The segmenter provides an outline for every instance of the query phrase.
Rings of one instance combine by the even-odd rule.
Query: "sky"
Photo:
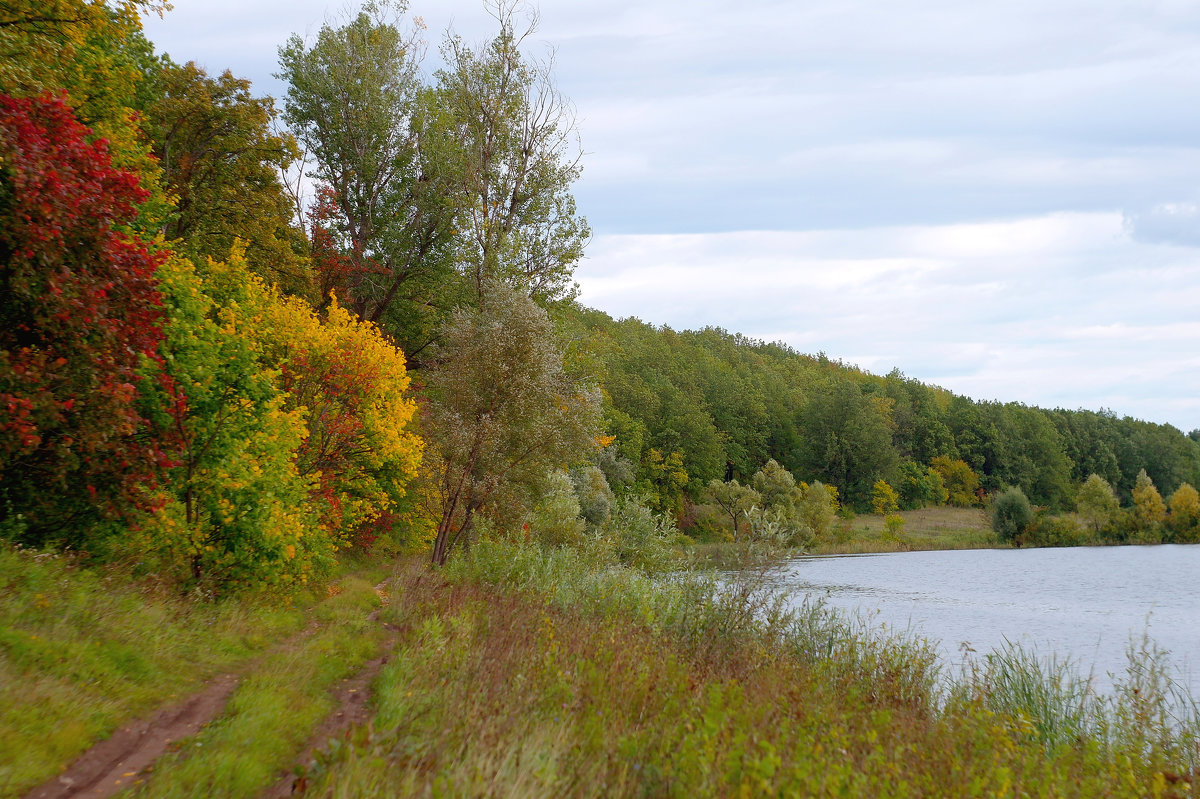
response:
[[[530,56],[553,59],[557,86],[575,105],[585,173],[573,191],[594,235],[577,275],[581,302],[611,314],[684,329],[714,326],[836,358],[880,374],[893,370],[974,398],[1113,412],[1192,430],[1200,427],[1200,4],[1188,0],[691,0],[541,0]],[[282,98],[276,51],[292,33],[309,39],[349,6],[322,0],[174,0],[174,10],[145,24],[148,37],[175,59],[252,79],[258,92]],[[437,46],[449,26],[468,41],[483,41],[496,29],[481,0],[412,0],[410,11],[426,24],[428,70],[438,66]]]

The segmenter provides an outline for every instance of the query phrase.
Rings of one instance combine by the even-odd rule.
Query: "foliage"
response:
[[[673,548],[678,531],[671,515],[656,513],[636,497],[626,496],[617,499],[609,523],[605,529],[605,537],[618,561],[633,568],[652,573],[670,568],[673,561]]]
[[[1009,486],[992,499],[991,510],[993,529],[1002,540],[1019,543],[1022,536],[1034,518],[1033,510],[1023,490],[1018,486]]]
[[[885,480],[879,480],[874,484],[872,492],[872,507],[875,513],[881,515],[886,515],[899,510],[899,495]]]
[[[537,61],[522,50],[536,29],[536,14],[522,31],[517,15],[524,6],[515,0],[501,0],[490,7],[501,29],[489,42],[474,48],[455,35],[448,35],[441,52],[446,68],[438,71],[431,99],[436,109],[436,128],[457,205],[456,260],[476,298],[494,281],[522,287],[540,300],[551,301],[575,296],[571,274],[591,233],[585,220],[578,216],[570,188],[582,171],[571,106],[552,84],[550,60]]]
[[[163,57],[151,77],[153,98],[145,111],[144,127],[152,142],[164,189],[174,197],[173,210],[162,232],[183,252],[199,262],[207,257],[224,258],[237,238],[246,243],[245,259],[259,275],[293,293],[312,294],[303,234],[293,223],[295,210],[278,177],[300,156],[293,136],[272,132],[276,114],[272,98],[253,97],[249,80],[236,78],[227,70],[213,78],[193,62],[180,66]]]
[[[422,46],[418,38],[419,22],[407,33],[401,28],[404,2],[367,2],[361,11],[338,27],[324,24],[311,46],[294,34],[279,52],[282,79],[288,83],[283,116],[312,161],[313,175],[322,186],[314,212],[312,236],[324,280],[323,293],[333,288],[359,317],[383,324],[411,357],[432,342],[447,310],[456,304],[452,251],[454,209],[449,177],[436,157],[438,134],[425,129],[432,123],[432,111],[425,107],[418,72]]]
[[[532,510],[525,527],[534,539],[551,546],[581,545],[586,526],[575,491],[575,487],[569,475],[561,471],[553,471],[547,480],[543,494]]]
[[[905,460],[900,463],[898,490],[900,507],[909,510],[932,506],[939,506],[947,503],[949,496],[942,474],[931,467],[923,467],[910,460]]]
[[[90,131],[77,123],[62,99],[21,100],[0,97],[0,409],[0,521],[18,513],[24,520],[22,540],[39,545],[52,539],[86,546],[97,521],[124,518],[151,505],[150,493],[158,472],[172,458],[172,443],[162,430],[149,426],[138,407],[139,392],[156,377],[163,314],[154,272],[161,259],[145,243],[123,231],[137,218],[137,205],[147,197],[134,175],[113,168],[104,142],[87,143]]]
[[[296,584],[328,565],[335,544],[325,532],[316,529],[307,500],[308,490],[293,458],[305,436],[304,409],[289,409],[276,371],[264,366],[260,332],[262,292],[236,253],[229,263],[209,262],[210,280],[203,281],[187,261],[176,258],[165,263],[159,271],[170,321],[167,327],[167,370],[175,382],[156,397],[155,415],[172,424],[181,443],[180,465],[170,474],[170,499],[148,531],[153,548],[163,550],[167,568],[184,569],[193,582],[215,589],[262,585]]]
[[[29,98],[45,94],[66,94],[66,103],[81,121],[107,142],[115,166],[137,173],[144,189],[150,191],[137,227],[146,232],[154,229],[166,208],[157,186],[152,161],[138,129],[137,116],[146,94],[141,82],[147,62],[151,59],[151,46],[141,34],[141,12],[161,13],[169,4],[155,0],[7,0],[0,9],[0,93]]]
[[[891,444],[890,415],[886,406],[875,402],[851,377],[833,374],[829,376],[819,390],[811,395],[801,411],[806,445],[802,451],[800,473],[826,476],[829,482],[838,487],[844,502],[854,507],[870,507],[872,486],[879,480],[894,480],[900,461]]]
[[[1109,526],[1116,517],[1119,510],[1119,504],[1111,486],[1103,476],[1092,473],[1077,492],[1076,508],[1081,517],[1091,526],[1094,534],[1098,535]]]
[[[1166,506],[1154,483],[1144,469],[1139,472],[1132,494],[1133,504],[1129,516],[1135,540],[1143,542],[1157,542],[1161,535],[1161,526],[1166,518]]]
[[[709,482],[708,495],[721,509],[729,517],[732,528],[731,540],[738,541],[741,523],[751,509],[763,502],[763,496],[751,486],[743,486],[736,479],[726,482],[715,479]]]
[[[580,505],[580,514],[590,527],[597,528],[604,526],[608,521],[616,498],[602,469],[593,463],[571,469],[570,474],[576,496]]]
[[[1071,515],[1057,515],[1046,512],[1038,512],[1026,529],[1022,539],[1023,545],[1047,547],[1061,547],[1085,545],[1095,540]]]
[[[483,306],[477,311],[464,309],[456,312],[445,334],[437,365],[427,374],[429,439],[434,445],[432,462],[438,492],[440,520],[433,555],[435,562],[444,563],[454,544],[469,539],[476,512],[484,510],[502,511],[504,505],[524,507],[538,491],[549,468],[580,458],[595,444],[600,408],[595,392],[565,371],[548,316],[522,292],[497,284],[485,294]]]
[[[1188,483],[1182,483],[1171,496],[1169,502],[1170,514],[1168,522],[1174,541],[1181,543],[1194,543],[1200,540],[1200,493]]]
[[[968,507],[978,504],[979,477],[966,462],[960,459],[952,459],[946,456],[937,456],[931,462],[931,468],[940,475],[947,492],[947,503],[959,507]]]
[[[409,381],[404,357],[373,324],[359,320],[333,300],[321,319],[301,298],[280,298],[251,278],[251,311],[262,324],[256,334],[263,343],[262,357],[266,364],[279,364],[281,388],[286,392],[285,408],[303,411],[307,430],[294,458],[298,472],[310,484],[309,501],[319,505],[322,528],[341,545],[370,529],[376,535],[381,517],[394,526],[394,511],[403,511],[397,543],[410,543],[428,535],[420,529],[426,523],[416,518],[407,487],[416,475],[424,444],[412,432],[417,405],[408,396]]]

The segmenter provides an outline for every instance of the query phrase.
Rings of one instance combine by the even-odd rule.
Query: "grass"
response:
[[[1197,796],[1186,771],[1196,765],[1196,719],[1166,721],[1164,685],[1154,652],[1133,659],[1141,678],[1111,701],[1089,696],[1077,704],[1073,685],[1038,662],[1009,652],[944,689],[931,649],[921,641],[865,629],[812,601],[786,612],[766,582],[753,575],[731,584],[700,575],[675,575],[659,583],[572,552],[486,542],[439,574],[412,567],[397,577],[395,592],[407,599],[385,611],[403,632],[400,647],[379,680],[375,722],[324,753],[307,795],[331,797],[378,796]]]
[[[236,688],[224,715],[177,751],[163,758],[133,795],[148,797],[252,797],[271,786],[289,769],[319,723],[334,709],[330,691],[337,682],[354,674],[363,663],[379,653],[384,629],[367,616],[381,604],[370,580],[350,576],[338,583],[339,591],[314,608],[315,631],[263,657]]]
[[[261,651],[269,642],[298,630],[305,621],[298,606],[262,601],[192,603],[101,570],[77,567],[65,556],[0,546],[0,797],[16,796],[58,772],[95,741],[104,738],[123,722],[142,715],[162,703],[193,691],[206,679]]]
[[[904,522],[903,532],[899,540],[887,536],[883,515],[861,515],[844,522],[842,531],[835,531],[834,540],[813,548],[813,554],[848,554],[922,550],[940,550],[994,548],[1002,545],[997,540],[985,511],[977,508],[958,508],[949,506],[898,512]]]
[[[323,705],[287,695],[280,686],[302,693],[310,688],[325,702],[325,686],[378,645],[374,632],[359,629],[370,607],[379,602],[369,583],[351,577],[343,578],[336,596],[247,597],[211,602],[184,599],[150,583],[134,582],[114,571],[81,567],[63,555],[0,546],[0,797],[18,796],[64,769],[76,756],[123,724],[198,689],[205,680],[261,659],[261,669],[248,675],[231,701],[239,722],[222,727],[244,732],[248,718],[260,717],[259,732],[292,728],[292,738],[305,735],[304,714],[321,718]],[[240,744],[244,758],[285,766],[273,752],[277,736],[273,733],[246,737]],[[314,619],[321,630],[291,650],[270,650],[271,645],[297,633]]]
[[[381,607],[372,575],[350,576],[304,612],[247,602],[187,606],[52,557],[12,551],[0,555],[0,599],[6,636],[53,636],[54,649],[4,644],[4,662],[20,683],[55,678],[81,693],[91,679],[143,701],[241,658],[245,675],[224,715],[159,763],[135,795],[151,797],[252,797],[275,782],[331,708],[330,688],[380,650],[382,632],[369,613],[393,625],[398,645],[374,685],[373,721],[326,745],[306,774],[306,796],[889,796],[1200,796],[1200,711],[1169,677],[1165,656],[1146,640],[1131,649],[1129,671],[1111,696],[1098,697],[1070,665],[1047,662],[1014,647],[986,656],[960,675],[941,675],[932,646],[918,638],[878,630],[834,612],[818,599],[791,603],[777,591],[768,565],[753,559],[733,578],[686,570],[650,578],[591,551],[484,540],[437,572],[418,561],[403,562],[387,586],[393,601]],[[49,731],[54,712],[29,704],[11,712],[7,704],[23,693],[5,680],[3,741],[33,746],[12,728],[30,717]],[[168,626],[152,639],[162,654],[135,646],[125,628],[149,635],[153,619]],[[57,659],[73,645],[91,651],[77,672],[64,670]],[[277,620],[267,633],[246,641],[255,620]],[[38,605],[49,589],[69,614]],[[306,634],[268,646],[307,619]],[[48,708],[75,695],[59,685]],[[213,633],[214,654],[203,660],[206,629]],[[129,715],[136,702],[127,699],[109,715]],[[21,766],[7,747],[1,749],[7,769]],[[180,660],[188,652],[203,658],[193,669]],[[41,753],[43,763],[64,763],[64,755]],[[9,782],[8,796],[35,781]],[[182,674],[168,675],[160,663],[175,663]]]

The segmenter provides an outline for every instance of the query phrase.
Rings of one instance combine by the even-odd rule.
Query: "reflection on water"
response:
[[[891,629],[910,629],[939,643],[944,658],[953,670],[960,666],[964,648],[982,654],[1001,647],[1006,639],[1035,649],[1039,654],[1071,658],[1086,673],[1091,670],[1101,691],[1111,685],[1110,676],[1124,673],[1128,643],[1148,631],[1151,640],[1170,652],[1170,660],[1196,696],[1200,691],[1200,546],[1163,546],[918,552],[807,558],[790,561],[784,575],[787,582],[805,592],[825,596],[830,605],[869,616]]]

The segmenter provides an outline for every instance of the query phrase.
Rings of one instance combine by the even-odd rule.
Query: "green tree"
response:
[[[875,402],[848,376],[835,373],[813,388],[809,398],[801,412],[802,428],[805,440],[801,460],[804,474],[822,478],[839,488],[846,503],[858,507],[869,507],[873,485],[878,479],[893,480],[899,464],[898,456],[892,445],[892,436],[887,407]]]
[[[739,537],[740,522],[745,518],[752,508],[763,503],[763,496],[752,487],[742,485],[736,480],[725,482],[715,479],[708,484],[708,495],[722,510],[730,518],[732,533],[732,540],[737,541]]]
[[[435,563],[443,564],[456,543],[469,540],[476,514],[499,502],[526,507],[539,491],[550,468],[584,458],[596,442],[600,410],[598,393],[564,370],[562,355],[555,345],[550,318],[522,291],[499,284],[488,287],[481,309],[461,309],[454,314],[440,346],[437,363],[427,374],[429,440],[439,502],[439,520],[432,556]]]
[[[803,483],[799,484],[799,494],[795,507],[794,515],[802,538],[808,543],[825,539],[829,536],[839,508],[837,489],[815,480],[812,484]]]
[[[292,585],[329,566],[335,546],[329,535],[318,529],[308,501],[308,485],[299,472],[294,458],[305,437],[305,408],[286,408],[287,398],[278,381],[278,371],[265,367],[255,292],[245,265],[235,258],[227,264],[210,263],[208,280],[201,279],[188,261],[174,257],[159,270],[170,320],[167,326],[167,368],[175,383],[156,397],[155,412],[173,425],[182,444],[178,465],[170,474],[170,498],[151,525],[152,543],[171,567],[183,569],[194,583],[214,590],[261,585]]]
[[[1081,517],[1090,525],[1094,533],[1098,535],[1114,520],[1119,512],[1119,504],[1111,486],[1105,478],[1097,474],[1091,474],[1077,492],[1076,508]]]
[[[283,116],[312,161],[311,175],[327,187],[323,213],[313,220],[331,236],[331,244],[347,262],[336,282],[338,291],[359,317],[383,324],[394,335],[411,359],[433,340],[446,311],[457,303],[452,283],[453,189],[446,181],[441,161],[425,151],[425,141],[432,151],[439,136],[425,130],[433,112],[425,106],[418,70],[423,46],[418,38],[419,26],[406,33],[400,23],[407,4],[382,0],[365,4],[362,11],[339,27],[323,25],[311,47],[294,34],[279,52],[282,79],[288,83]]]
[[[525,5],[517,0],[495,0],[489,6],[500,27],[498,34],[483,46],[471,47],[455,35],[448,36],[441,49],[446,68],[436,74],[432,115],[439,159],[443,159],[456,206],[456,258],[477,298],[490,281],[510,282],[545,302],[575,295],[571,274],[591,233],[585,220],[577,215],[571,185],[581,176],[581,149],[577,141],[573,109],[553,84],[550,60],[535,60],[522,51],[538,25],[535,13],[522,24],[517,14]]]
[[[993,529],[1003,541],[1020,543],[1020,538],[1025,532],[1034,518],[1032,507],[1023,490],[1018,486],[1008,486],[993,499],[991,511]]]
[[[295,210],[279,178],[300,156],[294,137],[271,130],[277,115],[271,97],[254,97],[248,80],[236,78],[227,70],[214,79],[193,62],[180,66],[164,57],[149,81],[154,97],[145,110],[145,123],[162,175],[163,186],[176,200],[163,232],[179,251],[202,263],[205,257],[225,259],[238,238],[246,243],[245,258],[258,274],[288,291],[313,296],[304,232],[293,221]]]

